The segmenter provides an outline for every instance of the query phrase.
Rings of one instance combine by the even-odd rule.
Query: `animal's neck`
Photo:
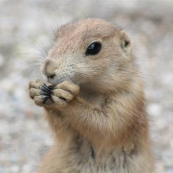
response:
[[[85,100],[93,105],[98,106],[102,106],[102,104],[104,104],[106,97],[105,95],[97,92],[91,89],[87,88],[81,88],[80,93],[80,95],[79,96],[83,98]]]

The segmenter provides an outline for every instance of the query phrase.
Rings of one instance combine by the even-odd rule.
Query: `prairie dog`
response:
[[[38,106],[44,107],[45,111],[46,117],[55,136],[55,144],[44,159],[40,167],[39,173],[152,173],[153,169],[152,154],[150,150],[149,128],[148,121],[145,110],[145,101],[143,93],[143,84],[133,54],[132,45],[130,39],[124,31],[105,21],[100,19],[84,19],[61,26],[57,33],[54,45],[43,62],[41,68],[42,73],[46,81],[39,80],[30,82],[29,87],[30,96]]]

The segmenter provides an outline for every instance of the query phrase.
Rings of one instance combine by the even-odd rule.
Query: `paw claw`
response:
[[[45,85],[40,86],[40,89],[44,92],[48,94],[46,95],[51,95],[52,91],[44,84]]]
[[[51,85],[49,86],[48,87],[49,90],[53,90],[55,88]]]
[[[67,106],[71,100],[72,101],[79,93],[79,86],[67,81],[64,82],[59,84],[55,87],[50,84],[45,84],[43,81],[39,80],[35,81],[37,82],[31,81],[29,84],[30,96],[38,106],[48,107],[52,106],[50,107],[54,106],[58,108],[62,107],[62,108]]]
[[[50,85],[49,88],[43,81],[39,80],[35,81],[37,82],[31,81],[29,84],[29,94],[32,100],[33,99],[37,105],[42,106],[46,106],[46,104],[48,104],[52,103],[51,95],[52,93]]]

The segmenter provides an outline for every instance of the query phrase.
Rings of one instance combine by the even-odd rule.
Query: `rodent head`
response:
[[[91,88],[91,87],[101,91],[106,91],[115,90],[123,85],[127,84],[131,77],[130,73],[133,71],[134,63],[134,59],[132,53],[131,42],[129,38],[123,30],[117,28],[113,25],[103,20],[99,19],[83,19],[76,22],[67,24],[60,27],[57,33],[56,38],[54,44],[52,48],[49,52],[42,65],[41,69],[43,74],[49,82],[55,85],[62,82],[66,80],[71,81],[79,85]]]

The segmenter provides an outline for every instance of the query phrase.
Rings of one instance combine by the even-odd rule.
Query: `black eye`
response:
[[[95,55],[99,53],[101,49],[102,45],[101,47],[101,43],[97,42],[92,42],[94,43],[91,43],[87,49],[85,54],[88,55]]]

